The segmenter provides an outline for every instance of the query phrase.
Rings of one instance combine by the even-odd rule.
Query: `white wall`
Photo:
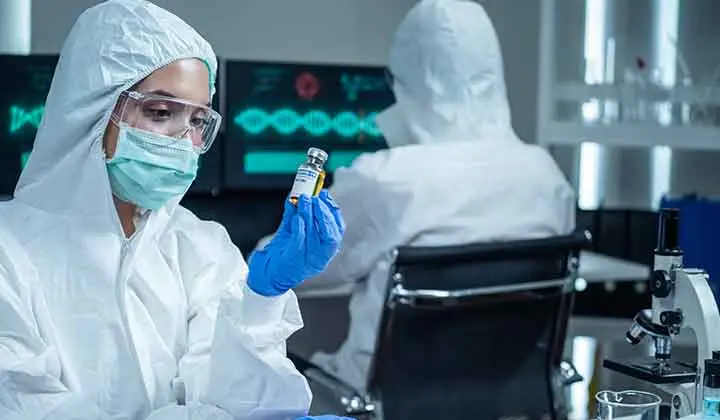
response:
[[[296,61],[385,64],[388,46],[394,30],[402,17],[415,1],[410,0],[168,0],[154,0],[156,4],[173,12],[187,21],[209,40],[220,57]],[[99,2],[96,0],[34,0],[32,14],[33,21],[32,48],[33,53],[53,53],[58,52],[64,38],[78,15],[86,8]]]
[[[537,142],[537,117],[540,22],[540,0],[480,0],[490,17],[496,30],[502,49],[509,100],[512,112],[513,127],[519,136],[527,142],[533,143]]]

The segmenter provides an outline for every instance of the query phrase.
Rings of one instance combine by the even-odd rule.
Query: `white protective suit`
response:
[[[170,407],[183,396],[195,409],[192,419],[225,418],[289,420],[306,415],[311,396],[306,382],[286,357],[284,344],[289,335],[303,325],[295,296],[291,291],[277,298],[260,297],[246,287],[247,265],[222,226],[201,220],[178,204],[178,199],[148,216],[130,240],[125,238],[112,200],[101,139],[119,94],[154,71],[178,59],[195,57],[206,61],[213,78],[218,65],[210,45],[181,19],[143,0],[109,0],[89,9],[80,16],[64,44],[30,160],[20,179],[13,201],[0,204],[0,420],[145,419],[154,411],[154,418],[180,418],[177,407],[158,411],[161,406]]]
[[[402,245],[431,246],[537,238],[570,233],[574,228],[575,200],[573,191],[549,154],[539,147],[525,144],[514,133],[511,124],[499,44],[491,22],[482,7],[475,2],[458,0],[424,0],[417,4],[402,21],[391,47],[389,67],[395,78],[396,104],[376,120],[392,148],[358,157],[349,169],[336,171],[331,193],[343,211],[347,226],[341,250],[325,272],[296,289],[329,288],[341,283],[357,282],[351,299],[349,336],[336,354],[316,354],[312,360],[362,390],[365,386],[386,290],[391,249]]]

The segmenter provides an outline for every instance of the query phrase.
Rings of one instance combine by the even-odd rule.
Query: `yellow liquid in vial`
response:
[[[325,171],[320,171],[313,195],[314,196],[320,195],[319,194],[322,189],[324,185],[324,180],[326,175]]]
[[[312,196],[317,196],[323,188],[326,175],[326,171],[320,171],[318,174],[317,180],[314,187],[312,194]],[[291,203],[296,205],[297,204],[298,198],[292,195],[289,199]]]

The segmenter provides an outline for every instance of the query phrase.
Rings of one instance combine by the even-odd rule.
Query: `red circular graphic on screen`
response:
[[[318,79],[311,73],[306,72],[299,75],[296,79],[295,86],[297,93],[299,97],[305,100],[311,100],[315,98],[320,89],[320,83]]]

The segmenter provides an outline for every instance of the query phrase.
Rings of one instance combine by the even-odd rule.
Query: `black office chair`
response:
[[[402,247],[396,251],[377,340],[375,357],[368,380],[368,395],[363,395],[317,367],[296,358],[296,363],[314,385],[329,389],[344,406],[338,411],[363,418],[381,417],[385,420],[433,420],[522,418],[527,419],[562,419],[566,414],[563,398],[563,385],[581,379],[562,358],[567,326],[571,310],[580,249],[589,246],[590,236],[584,231],[572,235],[547,239],[445,247]]]

